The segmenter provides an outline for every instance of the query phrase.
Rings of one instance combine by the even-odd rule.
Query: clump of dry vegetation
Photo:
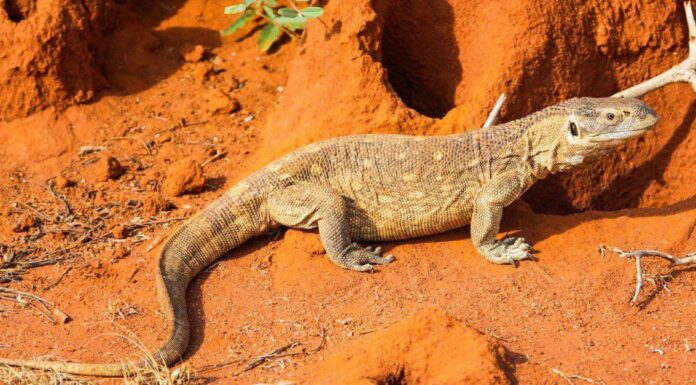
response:
[[[195,371],[191,365],[187,363],[176,369],[170,372],[166,366],[156,363],[153,357],[146,366],[137,370],[132,374],[123,377],[123,381],[124,385],[191,385],[200,384],[201,382],[196,376]],[[83,379],[53,371],[43,371],[20,367],[0,366],[0,383],[7,385],[96,385],[94,381]]]
[[[192,365],[188,363],[184,363],[178,368],[171,371],[166,365],[155,358],[135,335],[125,328],[121,328],[123,333],[116,335],[126,340],[135,346],[143,353],[144,365],[138,366],[131,361],[125,365],[133,369],[131,373],[123,375],[123,385],[197,385],[203,383],[202,378],[197,377],[196,372]],[[0,384],[13,385],[96,385],[97,382],[54,371],[45,371],[22,367],[0,366]]]
[[[10,385],[91,385],[95,383],[91,381],[79,379],[62,373],[51,371],[38,371],[20,367],[0,366],[0,383]]]
[[[195,370],[191,364],[187,362],[183,363],[180,367],[172,371],[162,362],[155,358],[143,343],[129,330],[123,328],[123,334],[118,335],[127,340],[142,352],[144,359],[144,365],[136,367],[134,363],[128,363],[134,368],[133,372],[124,376],[124,385],[193,385],[202,383],[196,375]]]
[[[118,320],[124,320],[129,317],[141,314],[140,313],[136,306],[132,304],[125,302],[121,300],[113,301],[109,300],[107,307],[105,311],[106,318],[111,322],[115,322]]]

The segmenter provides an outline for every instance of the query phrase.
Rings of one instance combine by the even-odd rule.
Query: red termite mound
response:
[[[406,318],[391,326],[359,340],[349,347],[329,357],[314,373],[309,383],[318,384],[353,385],[386,384],[481,385],[498,385],[511,384],[505,372],[511,370],[505,362],[506,350],[478,332],[461,324],[453,318],[438,310],[426,309]]]
[[[656,74],[685,58],[687,41],[683,8],[674,2],[529,0],[518,2],[499,0],[474,3],[462,0],[438,1],[415,0],[405,3],[389,0],[329,2],[322,23],[312,23],[294,62],[284,95],[266,123],[263,163],[308,142],[339,135],[376,132],[439,135],[480,127],[499,94],[504,92],[509,96],[498,121],[509,121],[573,96],[607,96]],[[662,121],[653,133],[593,165],[539,183],[524,197],[536,211],[562,213],[591,209],[613,210],[622,208],[663,206],[683,201],[692,195],[683,182],[696,178],[696,170],[688,166],[689,154],[696,150],[696,130],[690,130],[696,113],[692,90],[686,85],[675,85],[646,96],[646,100],[660,113]]]
[[[112,21],[107,17],[112,6],[111,0],[7,0],[0,3],[0,85],[4,92],[0,93],[0,120],[10,120],[26,116],[49,106],[61,107],[90,100],[98,89],[104,86],[105,82],[100,69],[103,50],[101,43],[101,32],[109,27]]]

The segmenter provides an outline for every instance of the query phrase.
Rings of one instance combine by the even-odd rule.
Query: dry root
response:
[[[633,295],[630,301],[631,304],[635,304],[642,288],[644,279],[641,261],[643,257],[656,257],[668,260],[674,265],[688,265],[692,264],[696,265],[696,251],[682,258],[678,258],[662,252],[654,250],[645,250],[625,251],[618,248],[603,246],[603,245],[599,247],[600,255],[604,255],[606,251],[610,251],[616,253],[623,258],[632,258],[635,260],[636,268],[636,287]],[[660,280],[662,276],[654,281]]]

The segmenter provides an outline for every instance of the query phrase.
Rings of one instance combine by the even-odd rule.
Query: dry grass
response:
[[[91,385],[96,383],[91,381],[79,379],[72,376],[56,372],[44,371],[37,371],[30,369],[20,367],[18,368],[6,366],[0,366],[0,383],[10,385]]]
[[[118,300],[115,302],[109,300],[107,307],[105,311],[107,320],[113,323],[118,320],[125,320],[126,318],[140,314],[137,308],[133,305],[120,300]]]
[[[158,365],[153,361],[144,367],[137,370],[133,373],[123,377],[123,381],[124,385],[193,385],[202,383],[197,378],[192,366],[188,362],[171,372],[168,369],[165,365]],[[0,366],[0,384],[9,385],[96,385],[96,382],[53,371],[43,371],[20,367]]]
[[[124,333],[118,336],[127,340],[139,349],[145,359],[145,365],[134,369],[133,373],[124,376],[124,385],[192,385],[199,384],[202,382],[197,377],[194,368],[188,363],[184,363],[178,368],[172,371],[162,362],[155,358],[143,343],[130,331],[122,328]]]
[[[123,385],[200,385],[204,381],[197,377],[194,368],[188,363],[184,363],[178,368],[172,371],[165,365],[154,357],[134,334],[121,326],[122,333],[115,335],[128,341],[139,349],[145,358],[145,364],[137,369],[134,363],[129,363],[133,369],[132,373],[123,376]],[[0,366],[0,384],[13,385],[95,385],[100,381],[93,381],[53,371],[44,371],[21,367]]]

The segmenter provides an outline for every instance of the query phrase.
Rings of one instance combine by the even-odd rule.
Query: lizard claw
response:
[[[508,237],[502,240],[497,241],[482,253],[490,262],[497,264],[509,264],[516,266],[518,261],[528,259],[533,259],[533,255],[529,251],[531,250],[531,246],[526,242],[524,238],[518,237]]]
[[[391,254],[381,258],[382,248],[380,247],[372,248],[370,246],[363,248],[355,243],[352,243],[343,259],[346,268],[358,271],[373,271],[374,265],[384,265],[394,261],[395,257]]]

